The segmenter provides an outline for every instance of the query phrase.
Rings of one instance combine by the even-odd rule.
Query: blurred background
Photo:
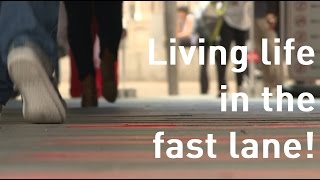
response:
[[[119,94],[120,98],[153,97],[176,95],[187,96],[210,95],[216,97],[219,95],[218,85],[217,68],[213,65],[208,65],[207,70],[209,87],[206,93],[201,92],[201,84],[200,69],[196,54],[190,65],[182,64],[181,58],[178,54],[178,64],[176,67],[156,66],[149,65],[148,58],[149,48],[149,38],[155,38],[155,58],[167,59],[166,47],[168,47],[167,40],[170,36],[170,32],[168,32],[168,27],[175,27],[170,31],[177,31],[179,21],[179,7],[188,8],[188,14],[192,14],[194,18],[194,27],[198,25],[197,20],[205,16],[208,7],[212,1],[142,1],[124,1],[123,8],[123,23],[126,33],[121,43],[118,60],[119,90]],[[246,92],[252,97],[258,97],[262,90],[264,78],[274,80],[274,83],[286,85],[288,91],[305,91],[304,87],[315,89],[318,87],[317,79],[319,79],[316,63],[310,67],[301,67],[295,64],[291,67],[284,66],[279,67],[282,74],[274,77],[266,77],[267,75],[260,66],[259,56],[254,45],[254,29],[257,29],[257,16],[254,12],[258,7],[254,1],[247,1],[249,5],[245,12],[249,19],[249,23],[248,38],[246,42],[250,50],[248,58],[250,71],[245,79],[241,90]],[[318,47],[316,43],[318,36],[316,30],[319,25],[316,14],[318,13],[320,3],[316,1],[291,2],[283,1],[266,1],[274,11],[268,12],[264,15],[276,37],[280,37],[284,39],[291,37],[299,38],[300,44],[293,44],[297,46],[304,44],[312,46],[314,48]],[[59,70],[60,81],[59,88],[64,98],[71,98],[71,78],[72,74],[70,57],[68,53],[60,57]],[[230,61],[226,71],[226,78],[228,82],[228,92],[236,92],[240,89],[237,86],[236,74],[231,71],[233,65]],[[273,71],[270,74],[278,74]],[[233,41],[231,46],[236,45]]]
[[[127,88],[128,89],[134,89],[136,92],[136,97],[147,97],[168,96],[167,70],[165,66],[153,66],[148,64],[149,38],[155,38],[156,46],[155,56],[159,58],[166,58],[165,43],[165,32],[164,27],[165,23],[163,14],[164,10],[164,3],[156,1],[125,1],[123,5],[123,23],[126,28],[128,33],[127,37],[123,39],[119,53],[119,72],[120,78],[119,89]],[[190,66],[182,65],[177,66],[177,71],[180,91],[179,92],[180,95],[199,95],[200,84],[199,83],[199,66],[197,61],[194,60]],[[59,88],[64,97],[69,98],[70,96],[70,80],[71,76],[70,57],[66,56],[60,59],[61,81]],[[179,1],[176,6],[185,5],[194,9],[202,2],[190,1]],[[215,82],[215,66],[210,66],[210,73],[214,84]],[[213,87],[211,92],[213,95],[215,89]]]

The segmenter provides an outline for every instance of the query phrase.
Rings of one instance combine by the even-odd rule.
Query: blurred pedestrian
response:
[[[262,49],[261,44],[262,38],[268,38],[268,47],[275,47],[274,39],[278,37],[277,32],[277,23],[278,19],[277,15],[278,5],[279,1],[255,1],[254,4],[255,9],[254,13],[255,15],[255,19],[254,23],[255,27],[254,35],[255,39],[255,49],[261,57]],[[277,85],[281,85],[283,76],[282,66],[272,64],[270,65],[265,65],[261,63],[259,67],[262,71],[262,78],[264,83],[264,87],[268,87],[272,89],[275,89]],[[268,48],[268,57],[271,62],[274,62],[274,48]]]
[[[220,45],[226,49],[226,55],[227,65],[229,60],[231,44],[234,40],[236,46],[245,46],[246,42],[249,37],[249,29],[251,25],[250,8],[250,1],[227,1],[227,8],[224,14],[223,18],[223,22],[220,34]],[[218,75],[218,97],[225,90],[221,90],[221,85],[227,85],[226,76],[226,70],[227,66],[223,65],[218,61],[216,64]],[[237,91],[239,91],[243,81],[243,75],[248,72],[241,73],[236,73],[236,85]],[[239,50],[236,54],[236,58],[241,60],[241,53]],[[241,65],[237,65],[237,69],[241,67]]]
[[[122,33],[122,1],[65,1],[68,19],[68,35],[70,47],[75,58],[80,80],[83,88],[82,103],[82,107],[88,107],[97,106],[96,80],[95,78],[96,74],[93,61],[93,40],[91,28],[92,22],[92,17],[96,17],[98,28],[98,34],[100,41],[100,54],[101,62],[100,66],[102,77],[102,94],[108,102],[115,102],[117,95],[117,88],[116,65],[119,45]]]
[[[188,7],[186,6],[182,6],[178,8],[177,17],[178,17],[177,30],[176,36],[178,40],[178,44],[181,46],[190,47],[188,46],[196,45],[197,44],[197,40],[195,36],[194,35],[195,22],[195,18],[191,12],[190,12]]]
[[[102,95],[102,82],[100,66],[101,59],[100,58],[100,48],[99,37],[97,33],[98,27],[95,16],[91,18],[93,18],[91,27],[91,31],[92,39],[93,41],[91,45],[93,46],[93,55],[92,60],[94,65],[95,73],[96,96],[99,97]],[[76,97],[82,97],[83,93],[83,88],[79,79],[79,73],[75,58],[71,49],[69,52],[71,66],[70,67],[71,72],[70,85],[70,93],[71,97],[75,98]],[[94,106],[97,106],[97,103],[95,103]]]
[[[205,43],[199,44],[205,47],[205,64],[200,66],[200,88],[201,94],[207,94],[209,90],[209,84],[208,69],[207,67],[209,59],[209,47],[218,45],[220,40],[219,37],[223,20],[223,15],[225,12],[228,3],[224,2],[209,1],[207,2],[202,2],[196,13],[196,21],[195,34],[197,34],[197,37],[205,39]]]

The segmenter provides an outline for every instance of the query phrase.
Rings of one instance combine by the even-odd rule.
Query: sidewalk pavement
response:
[[[320,103],[316,103],[314,112],[304,113],[299,111],[295,101],[294,112],[268,113],[263,110],[263,104],[261,99],[252,99],[249,103],[249,112],[220,112],[220,101],[213,96],[189,96],[183,97],[120,99],[116,104],[108,104],[101,98],[99,108],[79,109],[80,99],[66,100],[69,106],[66,124],[58,125],[33,125],[22,120],[21,109],[21,102],[12,100],[4,110],[3,118],[0,124],[0,178],[141,178],[270,178],[316,178],[320,177],[319,167],[320,153],[319,129]],[[208,158],[205,150],[203,157],[199,159],[170,159],[164,156],[168,144],[162,146],[163,159],[154,159],[154,145],[152,141],[157,131],[165,131],[164,140],[174,138],[181,139],[185,144],[189,139],[198,138],[204,140],[207,134],[213,134],[217,141],[215,148],[217,159]],[[239,153],[243,146],[242,140],[246,138],[256,139],[259,143],[259,159],[232,159],[229,154],[229,134],[232,130],[238,134],[237,144]],[[281,159],[262,159],[262,149],[261,145],[263,137],[277,139],[281,142]],[[300,140],[302,144],[301,158],[295,159],[288,159],[283,152],[283,142],[292,138]],[[314,131],[313,159],[307,159],[306,131]],[[273,100],[270,107],[275,107],[277,103]],[[199,147],[206,149],[206,144],[202,143]],[[232,107],[229,102],[228,108]]]
[[[120,90],[124,88],[132,88],[136,90],[137,98],[121,98],[114,104],[109,104],[102,97],[99,101],[99,108],[80,109],[80,98],[70,99],[69,90],[69,67],[64,60],[62,64],[62,80],[59,88],[68,105],[67,119],[65,124],[48,125],[36,125],[23,121],[21,112],[22,104],[20,100],[12,101],[5,107],[0,124],[0,178],[40,178],[140,178],[192,178],[196,179],[203,178],[319,178],[320,142],[319,128],[320,104],[318,98],[314,106],[315,110],[309,113],[300,112],[295,101],[293,112],[264,112],[262,99],[251,99],[249,103],[249,112],[241,112],[242,105],[238,104],[239,112],[230,112],[231,105],[228,101],[228,112],[220,112],[220,100],[216,98],[215,83],[211,83],[210,94],[202,96],[199,95],[200,88],[198,82],[180,82],[180,96],[167,97],[167,82],[127,82],[124,86],[120,83]],[[171,146],[167,144],[162,146],[162,159],[155,159],[153,139],[157,131],[165,131],[164,140],[174,138],[181,139],[184,144],[189,140],[195,138],[204,140],[208,134],[213,134],[217,141],[215,148],[217,159],[209,159],[206,153],[207,147],[205,143],[199,145],[204,151],[203,157],[199,159],[187,159],[185,155],[189,152],[185,145],[183,159],[170,159],[165,156],[166,148]],[[237,132],[237,140],[238,154],[244,146],[242,140],[250,138],[259,141],[259,159],[232,159],[230,155],[229,132]],[[262,159],[262,144],[263,138],[276,139],[280,141],[281,158]],[[285,141],[292,138],[297,139],[301,142],[301,158],[295,159],[289,159],[284,155],[283,146]],[[307,159],[307,145],[306,134],[307,130],[314,132],[313,159]],[[235,92],[235,82],[230,83],[231,92]],[[275,109],[276,103],[273,98],[270,105]],[[283,105],[288,104],[284,100]],[[269,148],[270,152],[275,148]]]

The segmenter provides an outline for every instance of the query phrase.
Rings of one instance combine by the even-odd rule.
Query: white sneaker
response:
[[[66,117],[66,109],[63,103],[59,93],[55,88],[50,79],[48,73],[48,68],[44,67],[44,63],[49,60],[43,55],[35,48],[31,46],[22,46],[17,48],[13,48],[10,52],[8,56],[8,68],[9,74],[12,80],[19,90],[22,96],[23,100],[23,118],[34,123],[63,123]]]

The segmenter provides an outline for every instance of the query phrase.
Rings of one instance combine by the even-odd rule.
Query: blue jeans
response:
[[[52,67],[56,65],[58,58],[56,37],[57,35],[57,30],[59,7],[59,1],[0,1],[0,25],[1,29],[0,34],[0,104],[5,104],[10,98],[13,91],[13,84],[8,74],[7,65],[7,57],[11,47],[22,46],[27,42],[31,42],[35,44],[48,56],[52,63]]]

